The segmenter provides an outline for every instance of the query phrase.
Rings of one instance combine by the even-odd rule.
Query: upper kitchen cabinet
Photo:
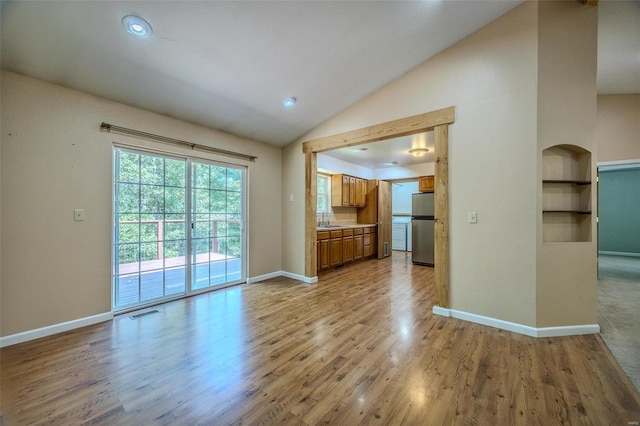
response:
[[[331,205],[334,207],[357,207],[361,208],[366,206],[367,180],[360,178],[343,174],[331,175]]]
[[[421,192],[434,192],[435,186],[434,181],[434,177],[435,176],[432,175],[428,176],[423,176],[418,178],[419,190]]]

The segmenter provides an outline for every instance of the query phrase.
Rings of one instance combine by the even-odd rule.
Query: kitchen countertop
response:
[[[353,224],[349,225],[330,225],[329,227],[323,226],[325,227],[317,227],[316,230],[319,231],[341,230],[344,229],[365,228],[365,227],[378,226],[375,224]]]

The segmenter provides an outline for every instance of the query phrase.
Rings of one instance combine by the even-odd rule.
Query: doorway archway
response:
[[[435,131],[435,217],[435,305],[444,308],[449,308],[449,218],[448,173],[448,126],[454,123],[455,111],[454,106],[425,113],[330,136],[304,142],[302,145],[305,156],[305,276],[310,277],[316,276],[316,199],[317,153],[339,148],[355,146],[378,141],[430,131]]]

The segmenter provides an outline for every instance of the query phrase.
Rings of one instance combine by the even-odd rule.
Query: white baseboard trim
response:
[[[282,271],[278,271],[270,273],[269,273],[253,277],[249,277],[245,280],[249,284],[262,281],[269,279],[278,277],[282,276]]]
[[[451,317],[516,333],[538,338],[590,334],[597,334],[601,331],[598,324],[589,324],[573,326],[566,326],[537,328],[520,324],[457,310],[433,306],[433,314],[447,317]]]
[[[249,284],[266,280],[272,278],[280,277],[281,276],[293,279],[307,283],[316,283],[318,280],[317,276],[315,277],[308,277],[301,275],[292,273],[285,271],[278,271],[270,273],[261,275],[254,277],[247,278],[246,282]]]
[[[549,327],[537,328],[538,333],[537,337],[554,337],[575,335],[594,334],[600,334],[600,328],[599,324],[586,324],[584,325],[571,326],[553,327]]]
[[[450,310],[448,309],[433,305],[433,313],[437,315],[448,317],[450,317]]]
[[[95,324],[112,320],[114,316],[112,312],[103,313],[78,319],[40,328],[2,337],[0,339],[0,348],[1,348],[52,335]]]
[[[605,251],[598,251],[598,254],[601,255],[624,256],[622,257],[640,257],[640,253],[626,252]]]
[[[318,281],[318,277],[316,276],[312,277],[308,277],[301,275],[292,273],[285,271],[281,271],[283,276],[300,281],[310,284],[319,282]]]

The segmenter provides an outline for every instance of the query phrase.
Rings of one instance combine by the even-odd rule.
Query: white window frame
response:
[[[322,173],[317,173],[317,179],[323,179],[327,181],[325,186],[327,189],[326,193],[320,193],[317,184],[317,199],[319,200],[321,195],[325,195],[325,201],[323,209],[317,209],[316,214],[320,214],[324,213],[327,214],[331,213],[331,175],[326,174]]]

